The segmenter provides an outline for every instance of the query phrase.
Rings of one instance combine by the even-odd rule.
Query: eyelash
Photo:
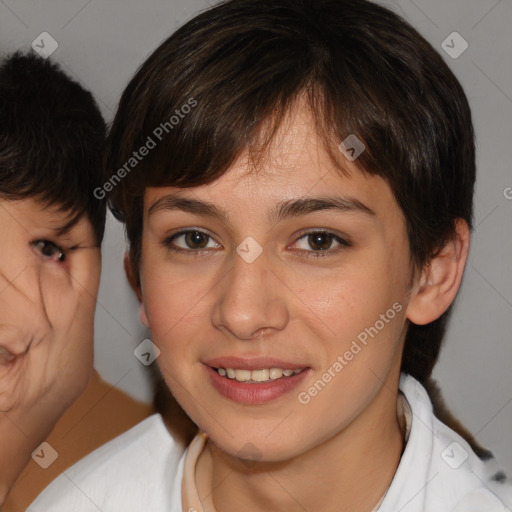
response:
[[[305,237],[316,234],[322,234],[330,236],[332,240],[338,241],[341,247],[335,250],[329,249],[321,251],[304,251],[307,252],[306,257],[315,259],[333,255],[341,251],[344,248],[353,246],[349,241],[327,230],[314,230],[312,231],[304,232],[300,234],[295,243]],[[178,232],[166,238],[162,241],[162,245],[172,252],[179,253],[186,253],[195,257],[200,257],[202,253],[206,253],[211,252],[207,249],[185,249],[173,246],[174,240],[190,233],[200,233],[211,239],[214,239],[207,233],[198,229],[191,229]]]
[[[37,240],[31,242],[32,247],[43,256],[43,258],[50,261],[53,257],[43,253],[43,249],[50,247],[58,253],[58,258],[56,261],[63,264],[67,256],[67,252],[59,246],[53,242],[45,239]]]

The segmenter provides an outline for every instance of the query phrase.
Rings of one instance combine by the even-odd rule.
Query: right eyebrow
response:
[[[154,203],[148,210],[148,216],[158,211],[170,211],[177,210],[193,214],[213,217],[226,223],[228,222],[228,217],[226,213],[211,203],[201,201],[194,199],[187,198],[174,195],[166,195]]]
[[[317,211],[328,210],[333,210],[344,213],[349,212],[362,213],[371,216],[375,216],[375,212],[359,200],[351,197],[340,196],[336,197],[302,198],[290,200],[286,200],[276,204],[268,213],[268,218],[270,222],[274,224],[288,217],[294,217],[303,216]],[[212,217],[217,219],[225,223],[229,222],[228,213],[211,203],[190,198],[182,197],[175,195],[166,195],[154,203],[148,210],[148,216],[158,211],[172,211],[177,210],[193,214]]]

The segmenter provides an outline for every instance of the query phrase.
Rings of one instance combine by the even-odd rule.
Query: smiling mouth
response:
[[[227,379],[233,380],[250,384],[252,383],[273,382],[271,381],[286,379],[302,372],[306,368],[291,370],[293,369],[286,369],[274,368],[253,370],[226,368],[214,368],[220,376],[224,377]]]

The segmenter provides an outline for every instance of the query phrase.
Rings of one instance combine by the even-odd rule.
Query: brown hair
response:
[[[98,246],[102,241],[105,227],[106,203],[90,200],[94,189],[100,184],[102,175],[102,161],[106,132],[106,126],[98,107],[91,94],[66,75],[56,63],[33,54],[24,54],[17,52],[3,59],[0,68],[0,198],[11,199],[37,198],[45,204],[59,207],[63,212],[69,212],[70,219],[66,227],[72,226],[85,214],[93,227]]]
[[[110,197],[112,212],[126,224],[132,262],[137,273],[140,258],[144,191],[147,186],[189,187],[210,183],[227,171],[243,150],[253,148],[255,153],[265,146],[299,95],[305,93],[322,139],[334,160],[341,159],[336,145],[353,133],[367,146],[356,162],[364,172],[383,177],[388,182],[405,217],[412,258],[411,267],[422,268],[454,234],[454,219],[462,218],[472,227],[472,200],[475,177],[474,135],[470,109],[463,89],[442,58],[418,32],[390,10],[365,0],[233,0],[223,2],[193,18],[165,41],[148,58],[125,89],[109,136],[106,168],[109,174],[125,166],[134,153],[151,139],[157,144],[114,188]],[[451,307],[439,319],[425,326],[409,324],[401,369],[425,383],[436,363]],[[157,127],[166,127],[161,143],[156,141]],[[183,108],[195,102],[194,108]],[[262,141],[262,126],[266,139]]]

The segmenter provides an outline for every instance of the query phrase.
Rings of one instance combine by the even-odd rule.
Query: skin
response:
[[[0,503],[27,462],[32,452],[46,437],[62,414],[83,391],[92,373],[93,355],[93,326],[95,303],[98,291],[101,266],[100,252],[90,222],[84,217],[66,233],[57,233],[68,221],[67,215],[34,199],[25,199],[18,201],[0,200],[0,231],[3,243],[0,253],[0,460],[9,460],[9,464],[2,464],[0,468]],[[58,261],[62,252],[66,255],[64,261]]]
[[[396,410],[401,355],[408,319],[420,324],[432,321],[448,308],[459,288],[470,242],[466,223],[458,221],[457,235],[422,272],[412,270],[405,221],[388,184],[380,177],[366,177],[357,167],[357,161],[345,163],[350,175],[344,176],[334,167],[318,139],[308,109],[299,101],[281,128],[257,173],[247,174],[252,168],[246,155],[241,155],[228,172],[212,184],[186,189],[171,187],[149,188],[145,191],[141,265],[140,316],[161,352],[158,362],[168,386],[191,418],[210,438],[195,471],[198,488],[206,512],[244,509],[251,512],[274,510],[371,511],[389,485],[398,464],[403,441]],[[204,362],[220,356],[254,357],[271,356],[309,369],[300,387],[264,405],[241,405],[222,396],[210,383],[204,371]],[[277,202],[306,197],[326,197],[338,194],[358,199],[375,213],[320,211],[270,224],[266,214]],[[308,390],[366,328],[372,326],[396,302],[403,308],[306,406],[298,402],[297,393]],[[150,207],[169,194],[211,202],[227,213],[227,221],[187,212],[161,209],[149,215]],[[236,247],[249,235],[263,248],[263,253],[250,265],[236,253]],[[324,238],[324,257],[311,257],[320,250],[304,232],[312,233],[325,230],[350,242],[350,247]],[[187,228],[199,229],[211,235],[195,241],[182,236],[169,243],[169,237]],[[250,442],[259,462],[249,465],[239,453]],[[189,252],[173,252],[169,247],[177,247]]]

